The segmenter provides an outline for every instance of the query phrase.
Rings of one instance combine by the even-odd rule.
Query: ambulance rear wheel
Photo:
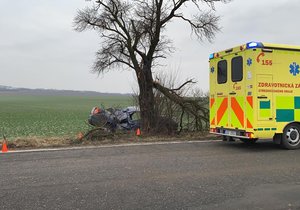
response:
[[[295,123],[292,123],[285,128],[283,132],[281,144],[282,146],[283,147],[287,149],[298,149],[300,146],[300,125]]]
[[[241,141],[246,144],[255,144],[258,139],[246,139],[240,138],[240,142]]]
[[[229,136],[223,136],[222,139],[224,141],[232,142],[236,140],[233,139],[233,137]]]

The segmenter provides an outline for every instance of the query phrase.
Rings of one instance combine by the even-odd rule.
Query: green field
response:
[[[88,118],[91,109],[95,106],[103,106],[104,108],[115,107],[125,107],[133,104],[132,98],[127,96],[29,96],[7,95],[0,95],[0,134],[5,134],[8,138],[25,137],[74,137],[78,132],[87,130],[89,126],[85,123]]]

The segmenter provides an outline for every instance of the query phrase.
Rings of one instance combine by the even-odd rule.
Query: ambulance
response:
[[[300,147],[300,46],[295,46],[257,42],[250,42],[239,46],[215,53],[211,54],[209,58],[210,68],[210,132],[214,134],[222,135],[224,140],[228,140],[239,139],[245,143],[253,143],[260,139],[273,139],[274,143],[282,145],[285,149],[296,149]]]

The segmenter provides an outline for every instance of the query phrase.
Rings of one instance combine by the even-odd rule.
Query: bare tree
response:
[[[196,83],[193,79],[189,79],[184,82],[180,82],[178,72],[173,72],[169,75],[163,74],[157,74],[154,83],[155,104],[156,110],[159,114],[159,116],[162,116],[163,123],[158,120],[157,124],[156,133],[160,133],[164,134],[166,130],[169,134],[174,132],[174,127],[179,133],[182,131],[195,131],[206,132],[209,127],[209,105],[208,94],[204,93],[204,92],[197,88]],[[173,122],[177,122],[176,127],[171,126],[167,128],[168,124],[162,124],[165,122]]]
[[[187,130],[192,130],[203,131],[208,128],[209,119],[208,98],[198,93],[194,92],[194,97],[184,97],[182,93],[183,88],[187,85],[196,83],[191,79],[185,82],[177,88],[167,88],[160,84],[160,82],[154,81],[154,87],[161,92],[164,96],[166,98],[171,102],[175,103],[177,107],[181,108],[181,116],[179,121],[180,123],[180,131],[182,130],[183,126],[182,127],[183,118],[186,113],[190,119],[191,118],[192,122],[188,121],[194,127]],[[169,109],[173,109],[170,106]],[[177,114],[173,115],[174,116]]]
[[[75,28],[79,32],[89,29],[97,30],[102,41],[101,49],[97,53],[97,57],[94,66],[93,71],[97,73],[102,73],[116,67],[125,66],[135,71],[139,87],[139,103],[141,111],[142,124],[144,131],[149,132],[155,124],[156,115],[154,107],[154,98],[153,89],[154,87],[152,70],[157,63],[157,59],[165,58],[172,46],[170,40],[163,33],[169,23],[175,19],[183,21],[190,25],[192,32],[201,40],[205,38],[211,41],[216,33],[219,29],[218,25],[219,17],[214,14],[214,2],[224,2],[227,0],[125,0],[97,0],[91,6],[78,11],[78,15],[74,18]],[[183,13],[182,7],[194,7],[198,10],[198,14],[190,17]],[[208,11],[202,9],[205,5]]]

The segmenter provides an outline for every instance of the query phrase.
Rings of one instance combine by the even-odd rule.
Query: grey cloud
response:
[[[72,22],[77,10],[90,3],[83,0],[48,0],[44,1],[28,0],[20,0],[16,3],[10,0],[1,0],[0,5],[0,75],[0,85],[19,86],[34,88],[47,88],[89,90],[108,92],[131,92],[135,85],[134,72],[122,71],[115,71],[98,77],[90,72],[100,41],[94,31],[81,33],[75,32],[72,27]],[[167,59],[161,62],[165,65],[155,72],[164,70],[173,71],[180,68],[180,78],[196,78],[199,82],[198,87],[208,91],[208,55],[213,52],[226,49],[252,40],[259,41],[300,45],[299,38],[300,29],[297,25],[298,16],[300,9],[300,3],[296,0],[281,0],[277,1],[269,0],[254,0],[250,1],[242,0],[235,0],[228,4],[216,4],[216,13],[221,16],[220,24],[222,31],[217,34],[213,43],[204,42],[200,43],[191,35],[189,27],[174,21],[167,31],[167,35],[172,38],[176,52]],[[118,86],[112,84],[118,83]]]

